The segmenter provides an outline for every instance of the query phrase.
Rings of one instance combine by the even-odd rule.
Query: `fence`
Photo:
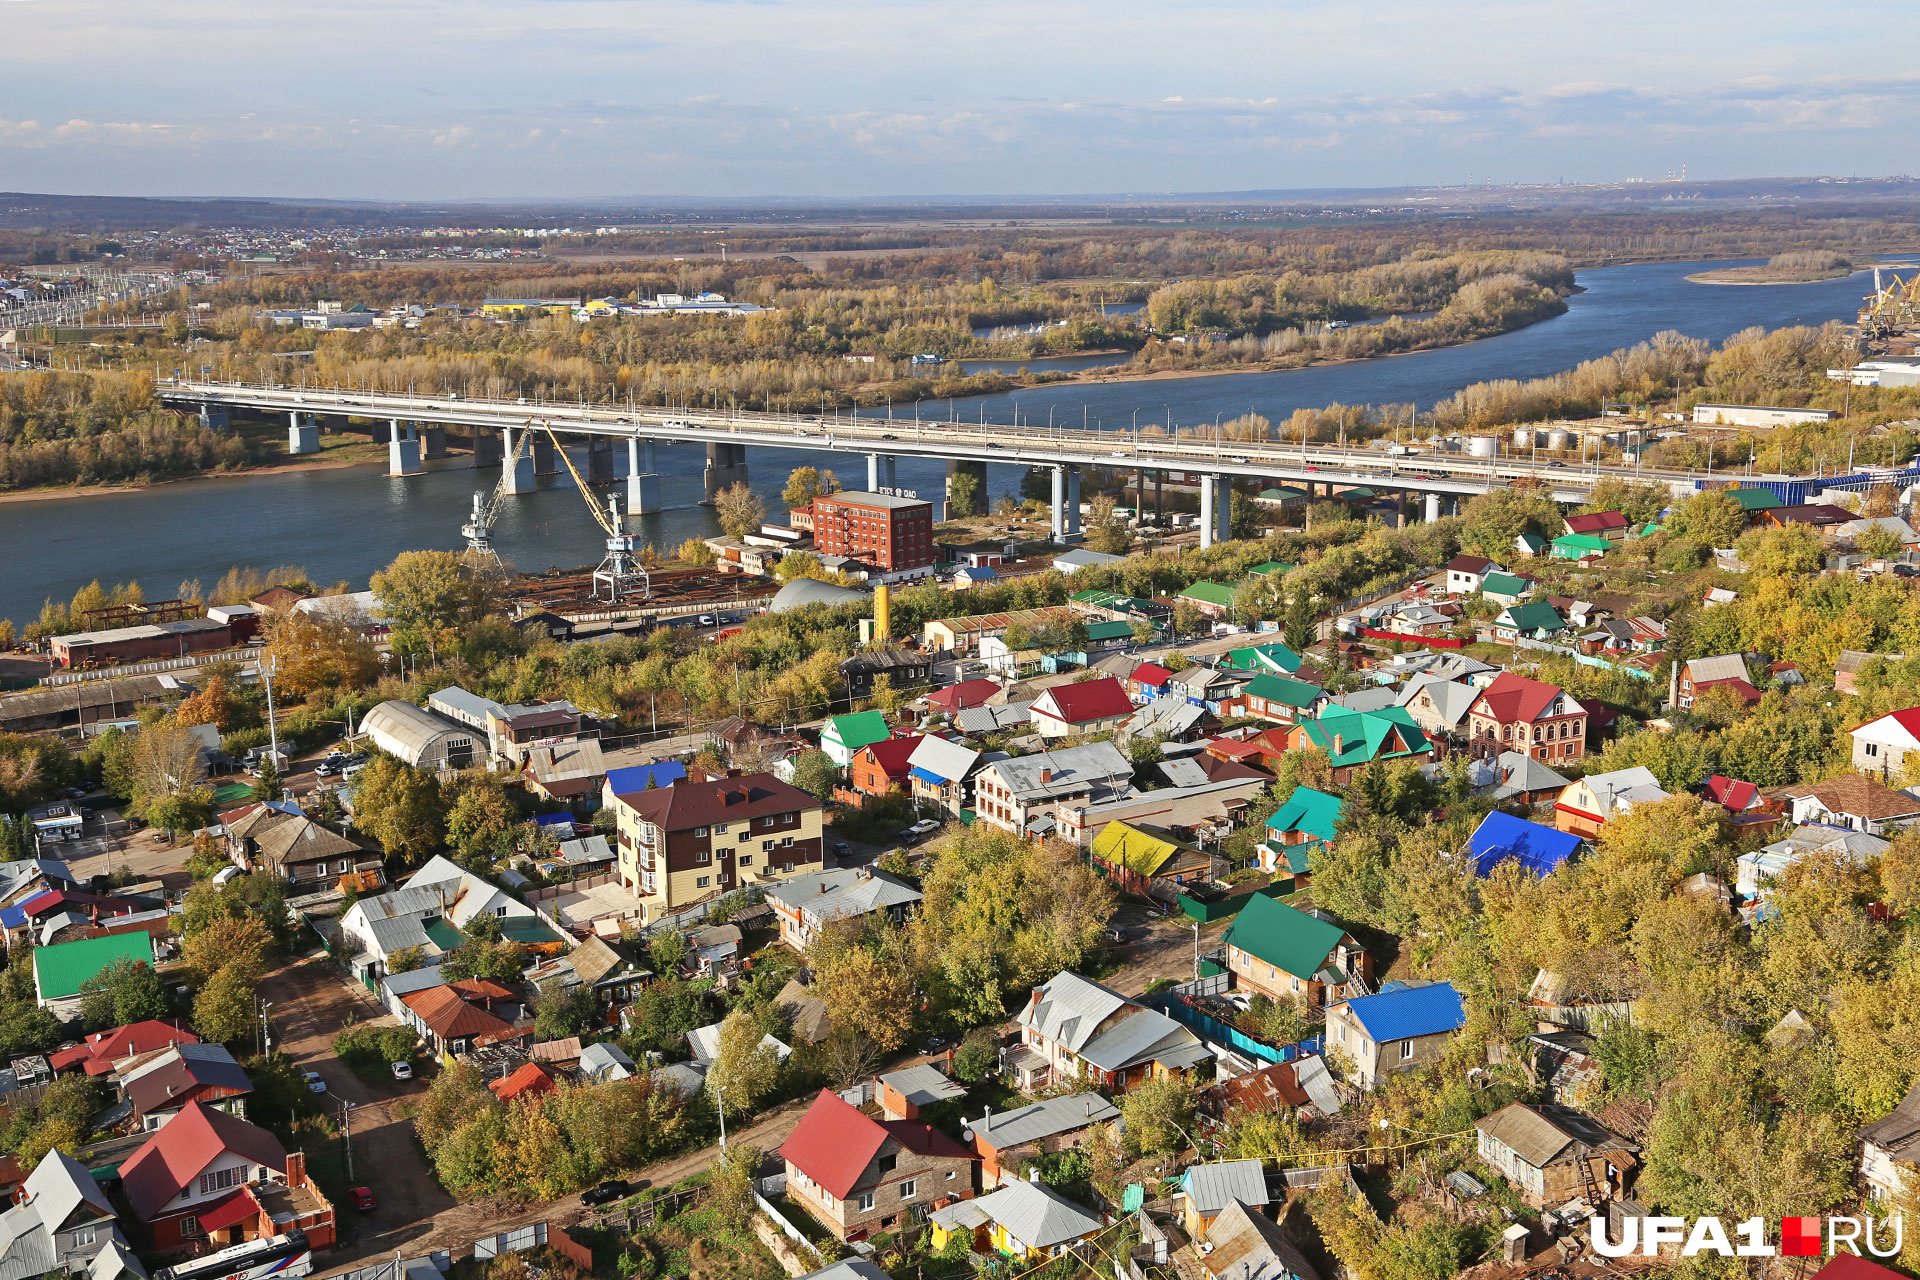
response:
[[[542,1221],[474,1241],[474,1258],[479,1259],[490,1259],[504,1253],[514,1253],[547,1246],[549,1239],[548,1223]]]
[[[1205,1013],[1183,1000],[1164,995],[1147,998],[1147,1003],[1194,1030],[1205,1038],[1269,1065],[1287,1062],[1310,1052],[1313,1041],[1287,1046],[1276,1046],[1252,1037],[1230,1024]]]
[[[570,1259],[585,1271],[592,1272],[594,1265],[592,1249],[584,1243],[575,1239],[569,1229],[563,1227],[558,1233],[549,1235],[548,1244],[553,1250]]]
[[[1203,924],[1226,918],[1237,913],[1257,894],[1276,898],[1290,895],[1294,890],[1292,883],[1270,884],[1254,890],[1217,899],[1199,899],[1182,892],[1177,899],[1182,912],[1190,918]]]
[[[1229,990],[1231,985],[1231,975],[1223,971],[1216,974],[1208,975],[1192,981],[1180,983],[1169,989],[1170,993],[1175,996],[1211,996],[1223,994]]]
[[[817,1262],[823,1260],[818,1250],[809,1239],[781,1214],[777,1208],[756,1189],[752,1195],[756,1205],[781,1231],[798,1249],[803,1250]]]
[[[50,674],[40,679],[39,684],[43,687],[68,685],[197,667],[216,663],[255,658],[259,651],[255,647],[246,646],[81,671],[67,671]]]
[[[1572,658],[1578,664],[1604,670],[1623,673],[1644,680],[1653,680],[1653,674],[1641,668],[1614,663],[1596,656],[1584,654],[1566,646],[1556,645],[1523,637],[1516,637],[1513,643],[1516,648],[1548,652]]]
[[[1417,633],[1401,633],[1372,628],[1363,627],[1358,630],[1359,635],[1369,638],[1417,644],[1436,649],[1456,649],[1465,647],[1471,642],[1458,638],[1425,636]]]

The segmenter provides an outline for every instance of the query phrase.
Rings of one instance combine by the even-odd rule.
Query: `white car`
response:
[[[303,1071],[303,1078],[309,1091],[315,1093],[324,1093],[328,1090],[325,1081],[317,1071]]]
[[[396,1061],[390,1064],[391,1074],[395,1080],[411,1080],[414,1075],[411,1065],[404,1061]]]

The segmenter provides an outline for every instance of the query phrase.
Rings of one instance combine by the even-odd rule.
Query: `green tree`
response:
[[[271,756],[263,758],[257,778],[252,789],[255,798],[263,801],[279,799],[282,785],[280,771]]]
[[[581,1034],[598,1023],[598,1006],[591,988],[582,983],[569,990],[557,981],[550,981],[540,987],[532,1003],[536,1034],[543,1039],[559,1039]]]
[[[452,801],[447,813],[446,826],[448,840],[470,865],[481,866],[500,862],[512,854],[521,823],[511,799],[497,776],[489,772],[477,772],[460,776],[454,785]]]
[[[380,843],[386,855],[408,866],[416,865],[444,845],[446,826],[445,801],[440,783],[433,775],[384,755],[369,761],[353,778],[355,826]]]
[[[776,1051],[764,1041],[766,1033],[751,1011],[745,1008],[736,1008],[723,1020],[719,1034],[718,1055],[709,1072],[707,1083],[709,1091],[718,1095],[724,1089],[724,1102],[744,1115],[750,1114],[761,1100],[771,1094],[778,1082],[781,1064]]]
[[[82,985],[81,1020],[89,1031],[106,1029],[139,1021],[164,1017],[170,1009],[162,982],[149,964],[121,956]]]
[[[1744,508],[1726,492],[1709,490],[1696,494],[1677,505],[1662,523],[1663,529],[1672,537],[1694,540],[1711,548],[1731,548],[1746,529],[1749,519]]]
[[[1263,513],[1258,505],[1242,492],[1233,490],[1230,500],[1229,528],[1230,538],[1243,540],[1259,537]]]
[[[824,802],[829,799],[840,778],[840,770],[824,751],[813,749],[804,752],[796,759],[793,772],[794,786]]]
[[[1142,1156],[1170,1156],[1190,1145],[1189,1133],[1194,1125],[1195,1100],[1193,1086],[1182,1077],[1166,1076],[1148,1080],[1121,1096],[1119,1103],[1128,1150]]]
[[[1282,629],[1284,643],[1297,653],[1303,653],[1318,639],[1318,619],[1311,593],[1303,583],[1289,591]]]
[[[211,1043],[229,1043],[242,1039],[250,1033],[254,1025],[254,980],[240,964],[220,968],[195,996],[192,1020],[196,1031],[204,1041]]]
[[[1462,511],[1461,544],[1466,549],[1503,563],[1514,554],[1516,540],[1521,533],[1530,531],[1549,537],[1556,536],[1564,525],[1558,508],[1544,493],[1515,487],[1495,488],[1471,499]]]
[[[502,583],[495,570],[447,551],[405,551],[372,577],[370,585],[390,626],[395,647],[406,653],[425,653],[432,661],[457,641],[462,627],[494,612]]]
[[[948,476],[946,483],[948,506],[948,518],[960,519],[975,515],[980,498],[980,480],[968,471],[960,471]]]

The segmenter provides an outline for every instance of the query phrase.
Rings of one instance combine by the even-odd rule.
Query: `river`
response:
[[[149,599],[171,596],[182,581],[196,579],[209,586],[233,564],[304,566],[318,583],[346,580],[355,590],[400,551],[422,547],[457,549],[474,490],[493,486],[498,469],[476,471],[459,458],[430,464],[424,476],[390,480],[371,467],[192,481],[119,494],[0,504],[0,616],[29,621],[47,596],[64,600],[95,577],[108,585],[137,579]],[[1473,381],[1543,376],[1670,329],[1717,342],[1744,328],[1851,320],[1867,287],[1864,274],[1804,285],[1733,287],[1687,283],[1689,273],[1739,262],[1617,266],[1581,271],[1567,313],[1515,332],[1456,347],[1282,372],[1228,374],[1097,385],[1064,384],[921,406],[923,412],[1006,423],[1055,421],[1121,426],[1133,420],[1190,423],[1256,410],[1272,418],[1331,403],[1434,403]],[[494,535],[503,556],[528,570],[593,563],[600,557],[601,538],[565,474],[507,503]],[[666,552],[688,538],[718,532],[711,510],[698,506],[704,450],[663,444],[657,454],[666,509],[636,522],[639,535]],[[849,489],[865,485],[865,459],[857,455],[754,449],[748,457],[753,486],[776,515],[787,472],[800,464],[833,467]],[[897,483],[932,496],[944,481],[937,462],[901,458]],[[1021,467],[989,467],[989,498],[1018,491]],[[896,406],[891,413],[911,418],[913,408]]]

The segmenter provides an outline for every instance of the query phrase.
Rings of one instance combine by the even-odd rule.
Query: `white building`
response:
[[[1757,427],[1775,427],[1833,420],[1841,416],[1835,411],[1818,409],[1727,404],[1698,404],[1694,407],[1692,421],[1697,424]]]
[[[484,738],[470,730],[405,701],[389,700],[374,707],[363,717],[361,729],[375,746],[414,767],[429,770],[466,768],[485,759]]]

